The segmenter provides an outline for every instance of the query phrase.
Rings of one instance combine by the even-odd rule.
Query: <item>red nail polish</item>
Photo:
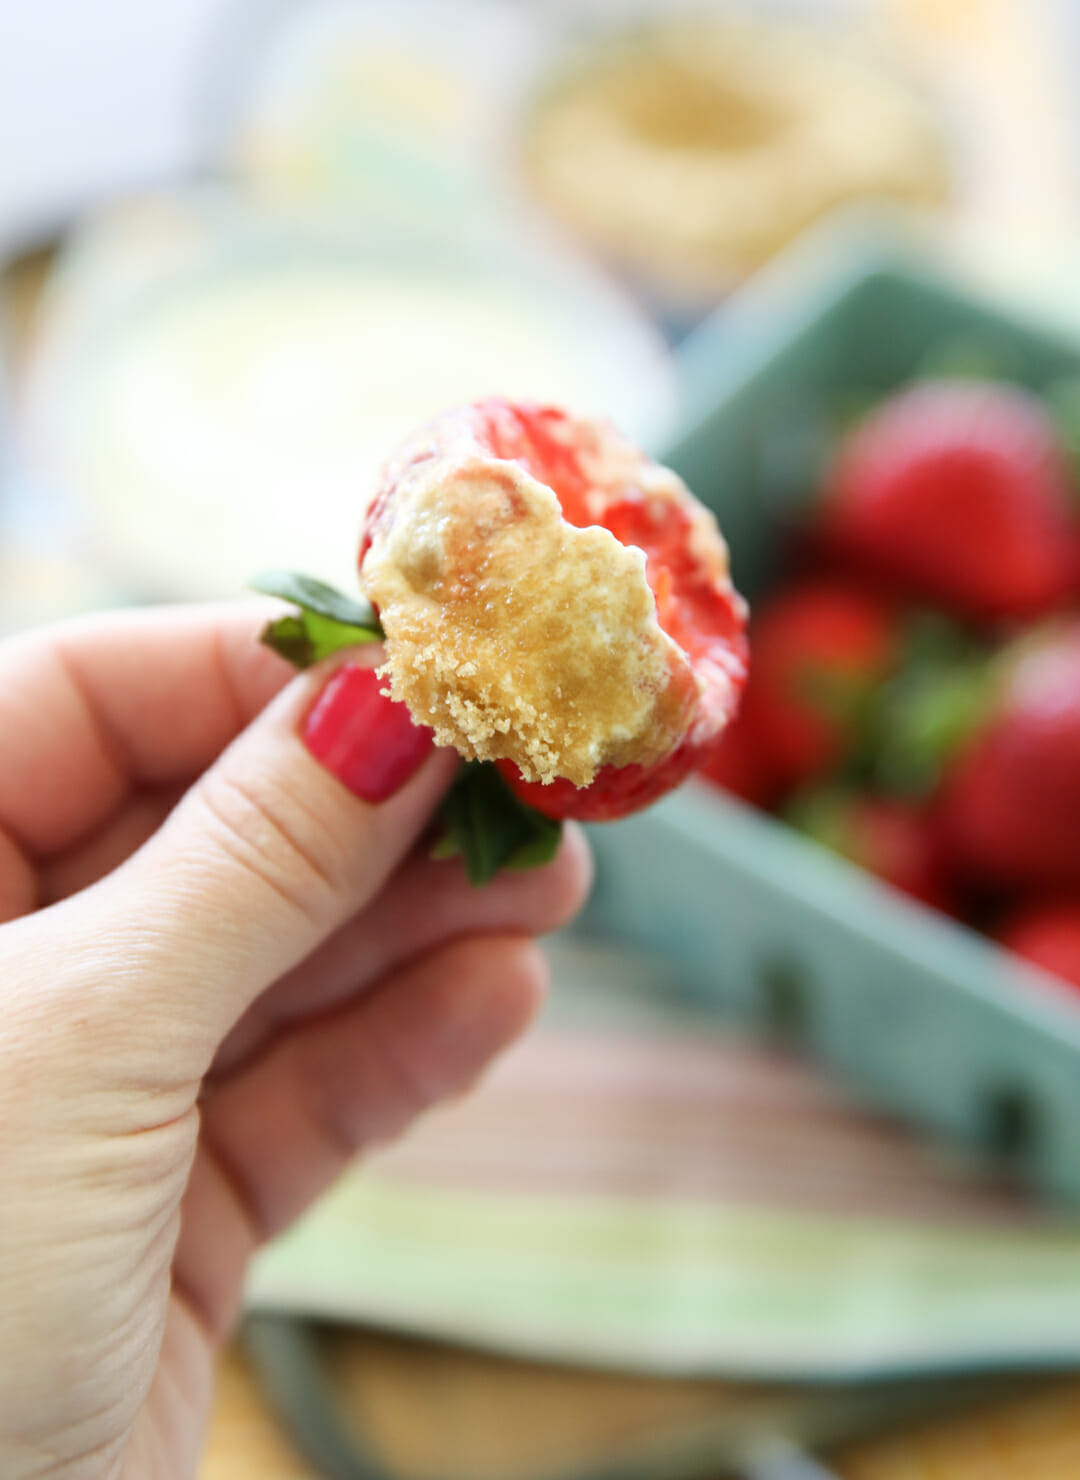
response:
[[[303,740],[311,754],[361,799],[374,803],[386,800],[410,778],[433,748],[432,731],[414,724],[406,705],[389,700],[381,691],[386,684],[372,669],[351,664],[337,669],[318,698],[304,725]]]

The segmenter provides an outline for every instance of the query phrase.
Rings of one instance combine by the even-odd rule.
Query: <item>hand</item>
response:
[[[254,639],[264,612],[247,607],[123,614],[19,638],[0,647],[0,1467],[5,1480],[49,1475],[50,1480],[177,1480],[194,1475],[210,1396],[213,1354],[234,1319],[246,1264],[257,1244],[292,1221],[363,1146],[395,1135],[425,1107],[464,1090],[531,1017],[544,987],[544,964],[527,936],[560,925],[583,900],[588,854],[573,831],[552,865],[471,891],[457,865],[431,862],[417,843],[456,761],[422,742],[368,677],[341,663],[296,678]]]

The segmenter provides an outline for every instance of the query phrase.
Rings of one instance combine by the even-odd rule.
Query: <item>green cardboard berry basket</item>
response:
[[[877,1103],[999,1159],[1008,1171],[1065,1200],[1080,1201],[1080,995],[1034,968],[1026,967],[985,938],[903,897],[773,820],[701,783],[692,783],[659,808],[615,826],[593,829],[598,884],[582,927],[665,952],[684,986],[722,1011],[813,1054]],[[1080,372],[1080,346],[982,302],[893,250],[835,251],[841,266],[791,273],[741,309],[723,311],[684,346],[689,414],[661,454],[717,514],[731,546],[736,582],[751,599],[768,585],[784,526],[812,489],[807,469],[821,449],[824,408],[838,397],[887,390],[941,354],[972,351],[1033,389]]]

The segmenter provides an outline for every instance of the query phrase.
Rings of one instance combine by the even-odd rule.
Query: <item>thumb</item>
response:
[[[175,1059],[201,1075],[225,1033],[255,997],[374,897],[424,828],[455,770],[456,756],[434,750],[430,732],[414,726],[405,707],[386,698],[370,654],[318,668],[295,679],[202,775],[154,837],[109,877],[65,903],[64,940],[88,942],[93,949],[66,953],[108,969],[107,995],[113,1007],[129,1002],[147,1031],[162,1027]]]

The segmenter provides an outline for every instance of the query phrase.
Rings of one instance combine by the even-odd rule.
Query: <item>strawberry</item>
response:
[[[747,746],[759,752],[761,769],[772,776],[781,791],[819,779],[841,761],[854,744],[864,714],[877,686],[893,668],[899,656],[899,630],[894,611],[871,595],[850,585],[818,580],[784,592],[762,608],[753,625],[754,666],[744,699],[743,720]]]
[[[940,810],[942,836],[952,857],[972,880],[991,887],[1080,888],[1080,620],[1073,619],[1063,625],[1018,642],[1004,653],[986,715],[953,761],[945,778]]]
[[[555,856],[563,818],[602,822],[650,805],[703,765],[739,705],[747,674],[746,605],[731,583],[727,547],[714,519],[675,473],[658,465],[609,426],[551,407],[494,398],[453,409],[420,428],[390,459],[363,522],[359,555],[361,603],[305,575],[276,571],[258,578],[256,588],[291,602],[295,610],[267,624],[262,640],[300,668],[343,648],[374,640],[385,644],[379,676],[420,727],[462,756],[463,763],[440,808],[436,856],[462,856],[471,883],[481,885],[504,867],[533,867]]]
[[[947,912],[955,913],[955,902],[933,826],[925,810],[905,801],[838,789],[824,788],[804,794],[794,800],[785,814],[793,826],[826,847],[862,867],[895,888],[924,903]]]
[[[747,674],[746,607],[730,582],[727,548],[714,520],[674,473],[659,466],[607,425],[553,407],[492,398],[448,411],[424,427],[391,458],[366,518],[359,558],[361,583],[377,609],[385,633],[388,683],[417,720],[471,761],[493,762],[516,798],[549,819],[612,820],[651,804],[703,764],[738,705]]]
[[[744,712],[741,708],[716,742],[702,770],[702,776],[712,783],[754,805],[764,808],[771,806],[778,793],[776,779],[757,737],[746,721]]]
[[[903,389],[880,404],[843,441],[829,478],[822,513],[824,539],[864,571],[876,573],[911,594],[940,602],[951,614],[980,621],[1031,618],[1056,609],[1068,598],[1075,577],[1076,531],[1067,463],[1050,415],[1030,394],[1015,387],[985,382],[931,380]]]
[[[1004,946],[1037,965],[1080,988],[1080,897],[1072,900],[1026,907],[1010,916],[999,930],[999,939]]]

